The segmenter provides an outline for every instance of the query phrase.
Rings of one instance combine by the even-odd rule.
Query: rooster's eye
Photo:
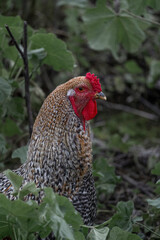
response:
[[[84,88],[80,87],[77,89],[81,92],[84,91]]]

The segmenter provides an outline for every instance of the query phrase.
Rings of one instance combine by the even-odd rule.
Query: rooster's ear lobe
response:
[[[74,90],[73,89],[69,89],[67,93],[67,95],[68,97],[73,96],[76,94]]]

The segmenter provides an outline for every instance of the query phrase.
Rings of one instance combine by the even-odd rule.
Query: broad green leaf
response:
[[[24,178],[20,176],[8,169],[9,170],[4,171],[4,173],[10,181],[14,188],[15,192],[19,192],[18,191],[22,184],[23,179]]]
[[[8,25],[9,27],[13,26],[17,27],[18,26],[22,27],[22,18],[21,20],[20,16],[13,16],[15,17],[10,16],[6,16],[0,15],[0,27],[5,27],[5,25]]]
[[[118,203],[116,207],[117,211],[109,221],[109,228],[114,228],[112,227],[117,226],[125,230],[130,231],[132,228],[132,214],[134,207],[133,202],[131,201],[127,201],[129,202],[118,202]]]
[[[108,240],[141,240],[141,238],[135,234],[130,233],[123,230],[118,227],[113,227],[113,228],[110,233],[109,236]]]
[[[9,25],[8,26],[13,35],[16,40],[16,41],[20,42],[18,41],[22,38],[23,30],[23,23],[22,19],[18,16],[14,17],[10,16],[6,16],[0,15],[0,32],[1,36],[7,35],[8,37],[8,39],[10,39],[9,35],[5,27],[5,25]],[[5,46],[7,46],[7,44],[9,48],[8,41],[7,39],[5,42],[6,43]],[[1,42],[1,44],[3,43],[1,41],[3,40],[2,38],[0,42]],[[0,46],[3,46],[4,49],[4,45],[2,45]],[[4,52],[5,54],[5,51]]]
[[[109,233],[109,228],[107,227],[105,227],[100,229],[96,228],[92,228],[88,236],[87,237],[88,240],[103,240],[101,239],[105,240],[107,237]]]
[[[43,33],[37,33],[31,37],[32,47],[32,49],[44,48],[47,54],[46,58],[43,61],[43,63],[47,64],[53,67],[56,71],[67,70],[71,71],[73,68],[74,61],[71,52],[67,50],[65,43],[61,40],[57,38],[54,34],[50,33],[47,34]]]
[[[120,46],[120,44],[129,52],[133,52],[137,51],[145,37],[144,32],[140,26],[139,22],[135,19],[126,14],[122,14],[116,15],[114,12],[107,8],[98,7],[96,8],[88,9],[85,14],[83,18],[88,41],[91,48],[97,50],[103,50],[108,49],[112,52],[114,56],[116,56]]]
[[[4,124],[3,123],[3,127],[2,131],[6,136],[11,137],[17,134],[20,134],[20,130],[16,123],[12,120],[8,118],[7,118]]]
[[[11,95],[12,89],[11,85],[4,79],[0,77],[0,104],[3,104],[10,95]]]
[[[158,209],[160,209],[160,198],[158,198],[151,200],[152,199],[147,199],[147,201],[149,205],[154,207]]]
[[[25,162],[27,158],[27,154],[28,146],[23,146],[15,150],[14,151],[12,154],[12,158],[20,158],[22,164],[23,163]]]
[[[45,194],[45,196],[43,200],[43,204],[48,204],[45,206],[49,206],[51,210],[49,211],[47,215],[47,219],[51,221],[49,225],[57,238],[64,238],[72,240],[73,239],[74,240],[74,231],[72,230],[76,230],[75,234],[82,224],[82,220],[79,214],[75,210],[71,202],[66,198],[62,196],[60,196],[54,193],[52,188],[46,188],[45,190],[44,188]],[[43,206],[44,205],[40,206],[43,207]]]

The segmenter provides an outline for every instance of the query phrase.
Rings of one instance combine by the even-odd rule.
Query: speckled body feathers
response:
[[[34,124],[33,131],[29,146],[26,163],[19,168],[15,172],[24,177],[24,184],[31,181],[35,182],[37,187],[43,188],[44,187],[52,187],[54,191],[61,195],[63,195],[70,199],[75,207],[80,213],[84,220],[84,224],[92,225],[96,214],[96,201],[94,183],[92,172],[92,147],[88,122],[85,122],[85,132],[84,130],[82,122],[76,115],[68,98],[67,91],[82,82],[86,81],[86,83],[90,88],[88,81],[83,77],[77,77],[58,87],[47,97],[42,106]],[[0,191],[6,194],[9,198],[13,198],[12,193],[13,189],[8,179],[2,174],[0,176]],[[42,201],[40,197],[39,202]]]

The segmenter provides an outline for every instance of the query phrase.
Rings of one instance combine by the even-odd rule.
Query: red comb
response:
[[[90,82],[92,86],[94,91],[99,92],[101,92],[102,91],[100,82],[99,81],[99,77],[98,79],[96,75],[95,77],[95,75],[90,73],[89,71],[86,75],[86,80],[87,78]]]

